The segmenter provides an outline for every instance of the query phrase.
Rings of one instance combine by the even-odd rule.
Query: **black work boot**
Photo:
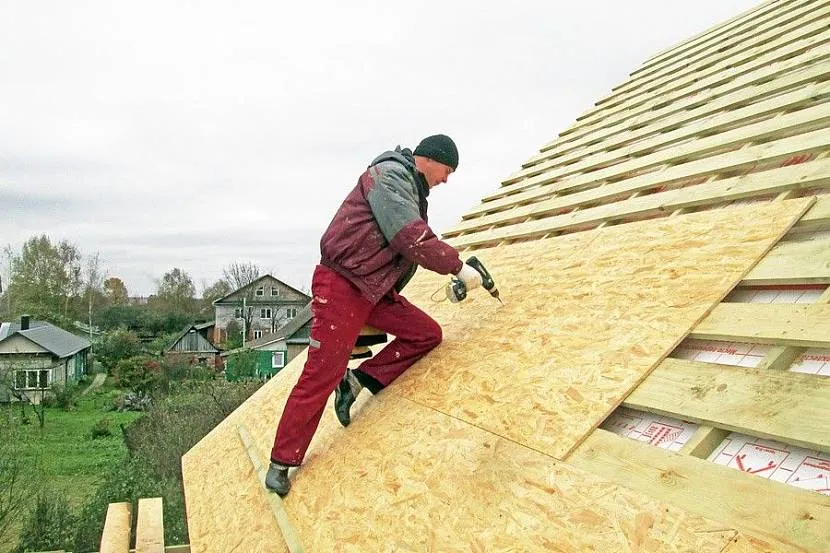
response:
[[[335,390],[335,395],[334,408],[339,422],[345,427],[350,424],[350,408],[355,401],[357,396],[363,388],[351,369],[347,369],[341,381]]]
[[[272,461],[269,466],[265,480],[265,484],[268,489],[275,492],[280,496],[284,496],[290,491],[291,483],[288,477],[288,467],[279,464]]]

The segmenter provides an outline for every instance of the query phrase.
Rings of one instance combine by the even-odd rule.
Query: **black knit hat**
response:
[[[453,140],[445,134],[437,134],[424,138],[414,150],[414,155],[426,157],[432,159],[450,167],[454,170],[458,167],[458,150]]]

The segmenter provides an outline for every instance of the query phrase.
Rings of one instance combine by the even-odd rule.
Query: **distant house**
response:
[[[32,321],[26,316],[22,316],[20,323],[6,322],[0,323],[0,401],[9,401],[18,397],[24,397],[31,402],[39,402],[41,395],[36,392],[50,388],[54,384],[78,379],[88,371],[88,353],[91,345],[88,340],[44,321]]]
[[[247,349],[258,351],[256,372],[257,376],[265,379],[269,378],[278,372],[303,350],[308,347],[312,317],[309,303],[298,312],[296,316],[287,324],[275,332],[246,343],[244,347],[222,353],[220,357],[225,358],[226,374],[229,379],[235,379],[234,354]]]
[[[167,359],[175,359],[182,360],[192,365],[198,364],[219,369],[223,367],[219,356],[220,350],[212,342],[210,338],[213,332],[214,322],[210,322],[196,325],[189,325],[182,330],[162,352],[162,356]]]
[[[215,328],[212,342],[218,344],[224,343],[227,338],[227,328],[230,322],[235,320],[242,329],[243,323],[246,328],[246,340],[255,340],[275,331],[297,316],[298,312],[311,301],[309,296],[268,274],[260,277],[250,284],[234,291],[213,302],[215,310]]]

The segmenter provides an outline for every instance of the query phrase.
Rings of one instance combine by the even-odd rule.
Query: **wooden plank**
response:
[[[444,233],[444,237],[452,237],[462,232],[469,233],[489,228],[494,224],[504,225],[508,223],[531,221],[511,227],[502,226],[497,232],[502,236],[522,237],[614,220],[662,215],[679,209],[685,209],[790,191],[830,186],[830,160],[825,159],[812,162],[680,188],[602,205],[560,215],[552,215],[559,211],[599,201],[608,201],[632,192],[631,188],[621,189],[623,185],[600,187],[585,192],[541,202],[476,218],[464,220]],[[823,205],[804,225],[810,225],[825,210]],[[823,198],[822,204],[830,200]],[[633,180],[627,184],[639,181]]]
[[[639,90],[612,103],[605,104],[603,108],[578,121],[582,123],[590,123],[603,120],[617,113],[622,109],[628,109],[649,100],[653,96],[683,90],[696,85],[700,81],[713,77],[719,79],[731,78],[748,72],[754,69],[756,60],[772,56],[778,57],[781,51],[790,49],[793,53],[803,52],[820,44],[825,44],[830,39],[830,35],[827,31],[826,20],[822,18],[783,35],[765,44],[764,43],[734,56],[729,56],[710,66],[691,72],[683,72],[675,79],[670,74],[646,90]]]
[[[598,429],[580,446],[568,460],[574,466],[630,488],[642,491],[660,500],[699,514],[704,514],[749,534],[777,542],[774,551],[827,552],[827,530],[830,526],[830,498],[817,493],[801,490],[693,457],[680,455]]]
[[[830,347],[830,305],[761,304],[721,303],[692,332],[691,337],[697,339],[707,339],[766,344],[825,348]]]
[[[664,149],[687,139],[723,132],[761,117],[768,116],[812,102],[816,97],[830,93],[830,82],[822,82],[800,87],[790,92],[775,95],[770,98],[756,101],[745,107],[717,113],[713,116],[690,122],[680,128],[670,131],[655,133],[655,129],[648,126],[633,132],[620,135],[597,146],[597,151],[590,155],[568,155],[558,156],[521,170],[504,180],[501,185],[506,186],[546,172],[551,176],[562,177],[612,163],[618,163],[634,156],[641,156],[658,149]],[[669,121],[680,117],[661,122],[662,130],[672,128],[674,124]],[[779,81],[774,81],[766,88],[774,88]],[[830,67],[823,67],[823,71],[830,73]],[[708,104],[704,109],[708,111],[712,108]],[[627,141],[633,144],[624,146]]]
[[[574,178],[564,182],[544,185],[505,197],[485,202],[469,210],[462,218],[467,219],[528,203],[548,199],[545,208],[563,207],[581,205],[581,201],[593,202],[601,198],[612,198],[638,191],[685,182],[702,177],[708,177],[721,172],[743,169],[750,169],[757,164],[770,164],[779,160],[784,161],[791,156],[822,151],[830,145],[827,131],[819,130],[733,151],[678,165],[662,170],[603,185],[605,181]],[[562,197],[550,197],[566,187],[572,192]],[[599,188],[580,195],[575,193],[590,188]]]
[[[721,56],[728,51],[731,55],[739,52],[734,48],[747,47],[753,44],[752,40],[762,35],[768,40],[775,37],[763,34],[772,29],[777,29],[780,34],[792,29],[791,25],[796,21],[827,5],[813,0],[804,0],[794,3],[785,10],[780,5],[772,9],[763,16],[752,17],[751,26],[745,26],[716,41],[712,41],[692,51],[688,51],[682,56],[675,55],[665,63],[647,68],[643,68],[632,73],[630,78],[620,86],[613,89],[614,93],[624,92],[651,82],[657,77],[672,71],[678,71],[691,64],[703,60],[712,60],[717,56]],[[805,24],[806,20],[800,20],[799,24]]]
[[[645,79],[636,81],[630,80],[604,100],[605,104],[598,104],[594,111],[599,111],[602,105],[610,106],[616,103],[620,103],[639,94],[652,92],[674,79],[704,72],[738,56],[749,52],[758,55],[808,36],[820,32],[825,28],[820,24],[825,22],[830,12],[827,2],[813,2],[796,10],[786,10],[778,12],[777,17],[764,26],[758,27],[748,36],[736,37],[732,40],[719,43],[711,50],[703,52],[698,56],[681,58]],[[782,43],[779,39],[789,37]],[[729,62],[729,66],[737,65]],[[811,30],[804,34],[805,29]]]
[[[717,181],[686,188],[681,188],[559,215],[549,214],[600,201],[611,201],[634,191],[649,189],[662,179],[658,177],[633,179],[582,192],[464,221],[448,230],[445,235],[455,247],[477,246],[507,239],[534,237],[561,230],[581,227],[601,222],[636,217],[657,216],[671,211],[801,188],[799,182],[808,182],[826,188],[829,168],[825,159],[814,162]],[[825,215],[830,214],[827,197],[819,196],[817,212],[809,211],[799,224],[799,228],[814,228],[829,222]],[[722,160],[740,160],[741,154],[724,155]],[[666,171],[659,174],[670,180],[674,172]],[[803,146],[804,142],[793,140],[794,145]],[[706,169],[711,169],[713,165],[702,165]],[[490,230],[495,223],[502,226]],[[826,133],[818,133],[825,136],[821,140],[829,138]],[[704,176],[710,171],[703,170]]]
[[[797,284],[830,283],[830,237],[818,240],[793,241],[789,240],[780,242],[768,255],[764,257],[741,284],[750,285]]]
[[[808,75],[804,72],[811,72],[824,65],[823,61],[830,55],[830,46],[822,46],[802,53],[796,56],[758,67],[737,78],[724,81],[690,95],[678,96],[674,94],[656,96],[641,106],[621,113],[613,121],[580,127],[576,134],[569,135],[566,139],[558,138],[544,145],[538,153],[524,164],[532,164],[541,157],[563,154],[626,130],[652,124],[657,121],[673,116],[682,116],[686,111],[703,107],[724,97],[744,93],[753,94],[752,88],[764,86],[769,82],[784,81],[802,74],[808,79],[794,83],[793,86],[813,80],[812,75]]]
[[[143,498],[138,500],[138,510],[136,528],[136,553],[165,553],[164,533],[163,522],[163,509],[162,498]]]
[[[123,502],[121,503],[110,503],[108,507],[101,542],[100,553],[128,553],[130,548],[131,526],[131,503]]]
[[[554,146],[565,141],[577,138],[600,127],[615,124],[623,117],[630,118],[647,112],[656,108],[661,108],[684,98],[702,99],[697,94],[714,87],[719,87],[743,76],[750,75],[755,71],[773,64],[778,64],[781,71],[789,67],[802,67],[805,61],[815,56],[824,56],[830,37],[825,33],[796,44],[780,49],[741,66],[740,71],[727,71],[689,82],[687,86],[670,91],[662,91],[661,93],[645,96],[627,104],[608,109],[603,119],[581,124],[571,128],[575,131],[550,144]],[[797,61],[791,58],[804,54],[804,57]]]
[[[504,299],[504,307],[485,294],[472,299],[461,309],[448,302],[436,304],[429,299],[447,278],[429,273],[419,274],[407,288],[408,296],[441,324],[445,335],[441,347],[430,354],[429,361],[412,368],[394,384],[399,394],[559,459],[622,401],[624,395],[650,371],[710,309],[783,234],[771,236],[767,224],[779,218],[779,209],[803,211],[811,202],[786,205],[793,200],[647,221],[544,240],[513,244],[501,249],[483,249],[476,252],[494,276]],[[777,228],[786,233],[786,224]]]
[[[694,140],[671,148],[618,163],[610,167],[602,168],[576,175],[557,183],[557,192],[577,188],[585,184],[603,180],[620,178],[665,164],[679,163],[690,157],[696,158],[754,141],[760,141],[794,134],[801,130],[805,132],[819,128],[825,131],[830,118],[830,101],[823,103],[788,114],[754,123],[707,137]],[[542,185],[554,183],[567,176],[567,166],[528,178],[501,188],[483,198],[484,203]]]
[[[772,371],[667,358],[622,403],[628,407],[751,435],[824,451],[830,451],[830,425],[825,423],[830,412],[830,379],[784,371]]]
[[[237,430],[241,441],[250,459],[255,471],[258,480],[262,487],[262,492],[266,495],[271,506],[271,510],[279,528],[284,542],[290,553],[303,553],[303,548],[299,538],[291,522],[282,500],[279,495],[267,491],[265,484],[267,469],[261,459],[245,426],[240,425]]]
[[[767,0],[729,19],[690,37],[673,46],[663,49],[648,57],[641,67],[635,70],[632,74],[639,74],[653,70],[670,59],[693,52],[701,47],[705,47],[710,41],[718,40],[726,33],[732,34],[736,27],[744,27],[749,19],[754,23],[758,18],[768,15],[783,6],[793,4],[792,0],[788,2],[780,2],[776,0]]]
[[[799,231],[819,230],[830,227],[830,201],[825,197],[819,196],[816,203],[814,205],[797,224],[795,228]]]
[[[679,453],[683,455],[688,455],[703,459],[708,458],[730,433],[729,431],[705,425],[701,425],[681,448]]]

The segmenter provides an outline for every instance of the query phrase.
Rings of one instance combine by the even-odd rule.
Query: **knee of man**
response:
[[[434,323],[430,329],[429,333],[427,337],[428,342],[432,349],[436,347],[442,342],[443,336],[442,329],[438,323]]]

